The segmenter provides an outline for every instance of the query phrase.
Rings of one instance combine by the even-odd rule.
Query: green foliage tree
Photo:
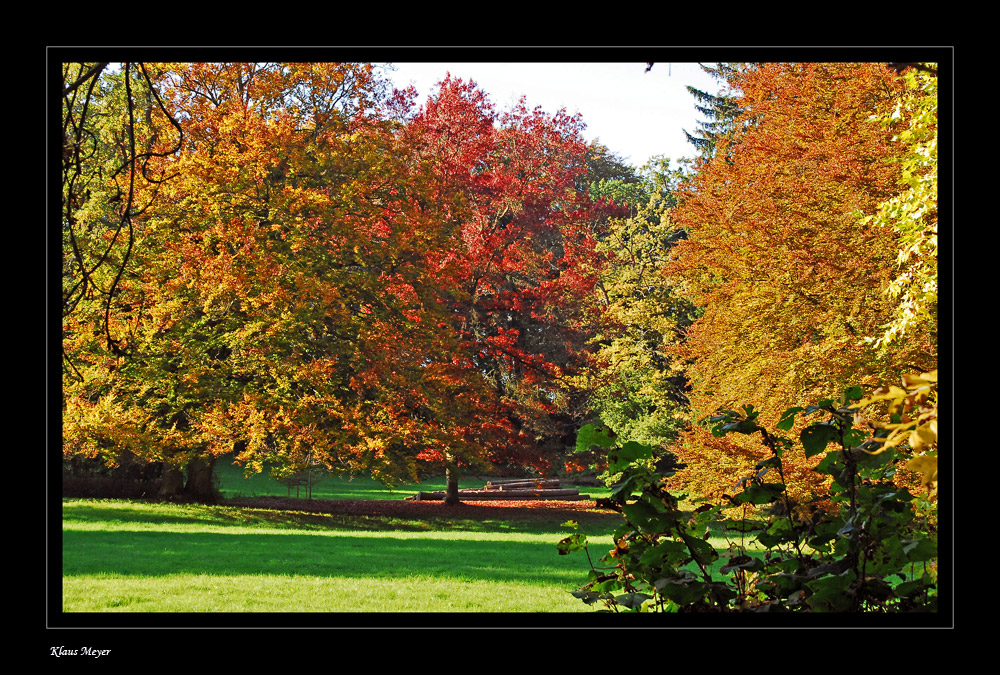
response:
[[[669,159],[660,157],[653,160],[641,169],[639,181],[601,180],[592,185],[593,196],[610,200],[625,210],[624,217],[610,219],[598,248],[608,259],[600,286],[605,301],[603,331],[593,339],[599,346],[596,367],[590,371],[592,392],[591,407],[596,415],[622,438],[663,447],[675,438],[677,428],[685,423],[685,382],[681,366],[669,356],[667,349],[681,339],[685,328],[693,320],[694,308],[663,273],[671,247],[685,235],[670,221],[669,210],[674,204],[673,192],[681,178],[681,170],[671,167]]]

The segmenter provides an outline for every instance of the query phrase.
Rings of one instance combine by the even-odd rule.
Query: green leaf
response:
[[[577,436],[576,450],[580,452],[589,450],[594,445],[606,448],[610,448],[615,446],[617,442],[613,433],[611,430],[603,427],[598,427],[592,424],[588,424],[580,429]]]
[[[831,475],[836,475],[841,471],[842,467],[838,464],[839,456],[839,451],[830,451],[820,461],[814,469],[817,473],[821,473]]]
[[[624,503],[629,498],[639,485],[645,482],[647,475],[642,472],[636,472],[626,476],[620,483],[613,487],[610,497],[613,502],[620,504]]]
[[[674,567],[680,564],[688,555],[687,547],[682,542],[674,540],[665,540],[645,550],[640,559],[640,564],[645,567],[663,568],[666,567]]]
[[[867,440],[867,436],[863,431],[856,429],[850,429],[844,435],[844,445],[849,448],[854,448],[862,444]]]
[[[796,414],[806,409],[805,408],[796,406],[788,409],[782,413],[780,420],[776,425],[778,429],[786,431],[790,430],[794,424]]]
[[[617,450],[613,451],[609,454],[609,472],[614,473],[625,470],[635,461],[641,459],[648,459],[652,457],[653,453],[650,447],[634,441],[629,441]]]
[[[565,555],[571,552],[584,549],[587,545],[587,537],[581,533],[574,533],[558,542],[557,547],[560,555]]]
[[[910,563],[923,562],[933,559],[938,556],[938,550],[936,544],[927,539],[920,539],[907,542],[903,545],[903,551]]]
[[[764,568],[764,562],[759,558],[753,557],[746,555],[741,555],[732,558],[730,562],[720,568],[721,574],[727,574],[737,569],[750,572],[758,571]]]
[[[757,424],[749,420],[741,420],[739,421],[723,425],[720,428],[723,436],[726,433],[737,433],[750,434],[755,432],[760,428]]]
[[[677,579],[663,579],[657,581],[654,585],[663,596],[681,606],[689,605],[703,599],[709,589],[708,585],[700,581],[687,582]]]
[[[849,402],[861,400],[863,396],[863,389],[859,386],[854,386],[845,390],[844,395],[844,403],[846,406]]]
[[[810,426],[803,430],[800,436],[800,440],[803,446],[807,458],[823,453],[829,443],[839,441],[840,437],[839,431],[836,427],[826,423],[818,423]]]
[[[633,610],[638,610],[645,601],[652,599],[652,596],[641,593],[632,593],[616,596],[614,599],[617,604]]]
[[[610,595],[605,593],[598,593],[581,589],[570,593],[581,600],[587,605],[591,605],[606,599],[610,599]]]
[[[770,503],[780,496],[784,485],[772,483],[768,484],[751,485],[742,492],[734,497],[734,501],[739,504],[751,504],[758,505]]]
[[[805,602],[816,612],[839,612],[848,611],[852,608],[853,599],[847,593],[848,588],[853,580],[853,575],[846,575],[842,576],[829,576],[807,583],[807,587],[814,592]]]
[[[756,540],[762,545],[768,548],[776,546],[780,544],[797,540],[798,536],[789,523],[787,519],[781,518],[772,522],[767,532],[760,533],[756,536]]]
[[[645,501],[641,500],[634,503],[623,506],[623,512],[626,518],[644,532],[667,532],[677,520],[676,514],[659,511]]]
[[[687,545],[692,553],[696,561],[703,565],[707,565],[718,559],[719,555],[715,548],[707,541],[693,537],[687,534],[682,532],[681,537]]]

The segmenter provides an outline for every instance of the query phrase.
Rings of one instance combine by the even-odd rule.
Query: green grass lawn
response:
[[[163,504],[117,500],[63,499],[63,612],[574,612],[594,612],[599,606],[586,606],[570,593],[587,580],[589,568],[584,552],[560,556],[555,544],[571,532],[553,520],[477,520],[464,517],[460,511],[446,517],[411,519],[385,516],[308,513],[228,506]],[[314,499],[400,499],[419,490],[443,489],[443,478],[393,490],[369,479],[328,478],[313,487]],[[287,496],[287,488],[263,473],[246,479],[238,467],[219,465],[220,489],[225,497]],[[586,525],[594,562],[613,545],[610,532],[622,522],[614,513]],[[466,479],[462,487],[480,487],[485,480]],[[582,492],[603,497],[609,490],[585,488]],[[722,551],[728,547],[724,540],[715,536],[710,541]]]
[[[373,522],[369,517],[353,530],[351,517],[228,507],[69,499],[63,502],[63,612],[593,612],[569,594],[586,578],[586,561],[583,555],[559,556],[555,544],[567,533],[556,524],[541,522],[516,522],[503,529],[451,520]],[[615,524],[609,517],[608,532]]]

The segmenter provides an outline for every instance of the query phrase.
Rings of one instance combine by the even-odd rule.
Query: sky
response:
[[[613,152],[638,169],[655,155],[664,155],[674,160],[695,155],[694,148],[687,141],[683,130],[694,132],[701,117],[694,106],[696,102],[685,87],[689,85],[716,94],[719,85],[695,63],[676,63],[658,62],[646,73],[646,63],[521,63],[479,62],[429,63],[395,62],[389,76],[397,87],[415,85],[421,103],[449,71],[453,77],[474,81],[486,92],[497,110],[509,109],[521,95],[525,95],[529,107],[540,106],[550,114],[564,107],[569,114],[579,112],[587,127],[583,134],[589,142],[598,139]]]

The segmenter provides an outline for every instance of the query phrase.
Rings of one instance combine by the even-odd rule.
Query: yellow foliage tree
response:
[[[894,229],[861,223],[858,214],[872,215],[899,191],[900,163],[908,148],[877,120],[889,115],[906,92],[895,72],[882,63],[773,63],[750,68],[734,80],[740,110],[732,133],[718,142],[716,155],[702,163],[671,216],[690,236],[676,246],[667,273],[685,280],[704,313],[687,331],[687,341],[676,351],[689,361],[692,416],[696,418],[749,402],[761,412],[761,423],[774,425],[784,409],[837,395],[851,385],[875,387],[910,369],[932,370],[936,365],[936,336],[919,333],[890,352],[877,352],[864,338],[877,333],[896,309],[888,293],[901,239]],[[768,452],[749,436],[723,441],[695,427],[674,450],[689,467],[677,477],[696,492],[717,494],[727,490]],[[821,487],[805,458],[787,462],[788,482],[803,499]]]

